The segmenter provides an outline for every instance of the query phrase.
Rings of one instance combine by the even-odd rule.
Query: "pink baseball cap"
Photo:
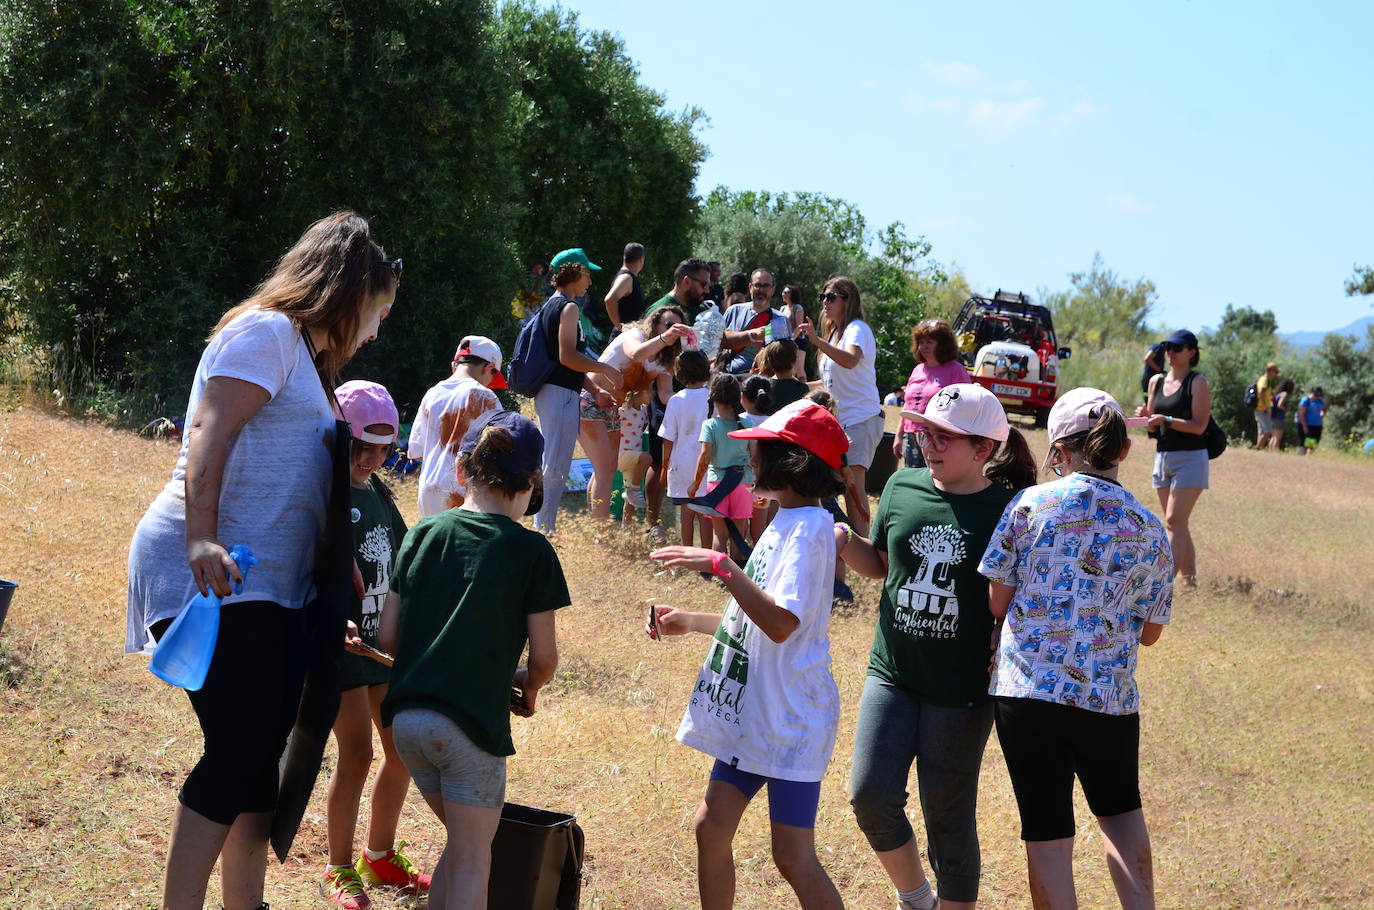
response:
[[[1051,409],[1047,423],[1049,443],[1092,429],[1101,416],[1103,408],[1111,408],[1125,416],[1120,404],[1108,392],[1088,387],[1079,387],[1062,395]]]
[[[345,418],[350,424],[353,437],[363,442],[378,444],[388,444],[396,442],[399,426],[399,415],[397,407],[385,387],[377,383],[363,380],[354,380],[345,383],[337,388],[335,393]],[[390,434],[367,433],[366,427],[379,424],[391,427]]]
[[[738,439],[773,439],[793,443],[816,455],[833,468],[841,468],[842,456],[849,448],[848,439],[835,417],[826,408],[804,398],[780,409],[757,426],[730,432],[728,436]]]
[[[929,400],[924,413],[902,410],[901,416],[910,420],[927,423],[939,429],[962,435],[977,436],[1004,442],[1009,437],[1009,425],[1003,406],[991,392],[982,386],[974,383],[958,383],[944,386]]]

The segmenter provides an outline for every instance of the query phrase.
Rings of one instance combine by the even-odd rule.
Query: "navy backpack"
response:
[[[543,317],[546,310],[555,300],[560,301],[560,307],[570,301],[561,295],[554,295],[523,323],[517,336],[507,372],[507,383],[515,393],[532,398],[547,381],[557,362],[550,354],[543,325]]]

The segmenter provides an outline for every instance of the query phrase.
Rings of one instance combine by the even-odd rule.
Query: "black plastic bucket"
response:
[[[580,899],[580,882],[583,840],[581,831],[572,815],[506,803],[497,832],[493,840],[488,905],[489,910],[576,910]]]
[[[867,473],[865,483],[866,493],[880,496],[888,480],[898,467],[898,461],[893,449],[895,434],[891,432],[884,432],[873,457],[872,463]]]
[[[2,630],[14,593],[18,587],[16,583],[0,580],[0,630]]]

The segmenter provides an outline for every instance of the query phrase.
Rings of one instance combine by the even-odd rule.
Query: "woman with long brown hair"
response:
[[[821,383],[835,399],[837,416],[850,443],[844,472],[847,484],[847,500],[853,511],[850,517],[855,532],[863,536],[868,533],[870,514],[865,485],[866,475],[883,434],[883,414],[876,382],[876,339],[865,319],[859,289],[849,277],[837,276],[827,280],[819,296],[823,311],[823,332],[817,332],[809,319],[803,322],[802,332],[820,352]]]
[[[150,648],[193,595],[213,593],[224,600],[213,660],[202,688],[188,694],[205,738],[204,753],[180,790],[168,855],[162,907],[172,910],[202,907],[214,862],[221,860],[222,902],[228,910],[262,907],[269,829],[277,799],[278,764],[300,703],[307,650],[302,608],[311,596],[316,554],[330,493],[332,439],[338,415],[325,390],[335,387],[340,369],[364,343],[373,340],[395,301],[402,261],[388,260],[362,216],[340,211],[311,225],[248,299],[226,312],[211,334],[194,377],[186,414],[186,433],[172,477],[138,525],[130,549],[126,652]],[[245,580],[225,548],[239,543],[250,546],[259,561]]]

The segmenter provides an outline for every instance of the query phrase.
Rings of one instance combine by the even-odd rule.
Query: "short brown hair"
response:
[[[921,342],[932,339],[936,344],[935,355],[940,364],[944,364],[957,358],[959,351],[958,341],[949,323],[943,319],[936,318],[919,321],[911,330],[911,353],[918,363],[922,362],[918,347]]]
[[[838,470],[831,467],[818,456],[796,444],[780,440],[760,439],[757,443],[757,470],[754,486],[755,490],[791,490],[802,497],[822,499],[843,494],[846,486]]]
[[[762,359],[761,368],[764,374],[771,377],[790,376],[795,367],[798,350],[796,343],[789,339],[778,339],[765,346],[760,355]]]

